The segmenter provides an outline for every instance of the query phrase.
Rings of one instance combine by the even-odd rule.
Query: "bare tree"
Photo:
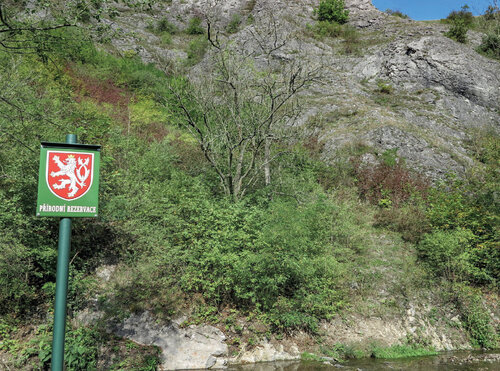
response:
[[[237,43],[226,37],[217,29],[209,16],[206,17],[208,41],[210,45],[209,57],[198,69],[203,71],[192,77],[190,82],[185,81],[169,86],[174,98],[174,106],[182,116],[184,125],[197,140],[206,158],[216,172],[225,193],[237,202],[263,175],[266,186],[271,182],[271,163],[281,154],[272,149],[274,143],[284,139],[286,131],[290,131],[300,111],[300,92],[317,80],[321,69],[308,67],[299,54],[294,58],[284,58],[282,52],[288,41],[282,37],[275,19],[269,14],[269,19],[264,27],[247,30],[249,37],[246,43]]]

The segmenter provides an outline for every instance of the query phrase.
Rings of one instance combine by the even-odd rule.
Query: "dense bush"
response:
[[[467,24],[462,19],[458,18],[454,20],[453,20],[449,30],[447,31],[445,35],[450,38],[460,43],[466,43],[467,41],[467,33],[469,28]]]
[[[482,41],[477,50],[481,53],[489,57],[493,58],[500,59],[500,27],[497,33],[491,32],[483,36]]]
[[[468,5],[463,5],[460,11],[453,10],[455,11],[450,12],[446,19],[448,22],[455,23],[459,21],[463,23],[467,28],[471,27],[474,21],[474,17]]]
[[[338,22],[336,23],[342,24],[346,23],[349,15],[349,11],[345,9],[345,4],[343,0],[321,0],[319,4],[318,8],[315,9],[315,13],[317,16],[319,21]]]
[[[241,17],[239,14],[234,14],[232,17],[225,30],[230,34],[236,33],[239,29],[240,26],[242,22]]]
[[[462,281],[479,274],[478,269],[471,264],[470,257],[471,246],[475,236],[468,230],[459,228],[447,231],[437,230],[428,234],[424,238],[418,245],[418,251],[425,264],[429,267],[431,271],[452,281]]]
[[[44,309],[43,305],[48,299],[41,287],[55,279],[57,239],[57,220],[35,218],[34,204],[36,204],[38,151],[41,135],[44,140],[61,141],[64,137],[64,133],[79,131],[74,122],[81,124],[82,138],[93,140],[96,132],[85,125],[81,107],[71,100],[66,81],[59,70],[45,66],[36,59],[8,58],[0,61],[0,74],[6,73],[11,76],[10,80],[16,87],[15,92],[2,80],[0,89],[4,99],[13,104],[2,104],[1,110],[5,116],[0,117],[0,125],[5,133],[9,133],[8,139],[2,136],[0,156],[2,164],[0,178],[0,276],[0,290],[0,314],[9,314],[15,317],[29,314]],[[89,268],[95,263],[98,253],[96,249],[95,238],[109,241],[104,235],[96,236],[100,232],[89,231],[87,223],[74,222],[73,233],[75,242],[81,243],[78,256],[73,262],[81,268],[84,260]],[[106,122],[96,121],[96,128],[100,126],[103,132],[101,138],[106,136]]]
[[[36,302],[37,295],[36,290],[31,281],[31,273],[34,269],[29,250],[18,241],[17,241],[9,234],[0,236],[0,303],[3,303],[0,307],[0,315],[15,314],[23,314],[32,304]]]
[[[446,36],[458,42],[463,43],[467,43],[467,33],[469,29],[473,26],[474,20],[473,14],[469,11],[469,7],[465,4],[460,11],[452,11],[446,19],[446,22],[451,23],[450,29],[446,32]]]
[[[460,257],[462,261],[460,266],[454,274],[459,276],[470,282],[498,284],[500,277],[500,259],[498,227],[498,202],[495,198],[495,191],[489,187],[494,187],[492,182],[486,181],[481,185],[452,179],[429,192],[427,216],[432,227],[435,231],[433,233],[434,237],[444,238],[444,236],[456,235],[458,229],[469,236],[467,243],[462,239],[461,253]],[[436,264],[430,264],[434,271],[438,273],[443,272]],[[453,250],[456,255],[455,245],[448,244],[448,248]],[[424,254],[424,260],[427,260],[428,255]],[[442,264],[448,264],[444,259]],[[433,238],[432,234],[429,238]]]
[[[460,281],[472,282],[476,284],[490,284],[498,287],[500,280],[500,258],[499,213],[500,207],[497,193],[499,180],[498,161],[500,154],[500,141],[497,134],[489,132],[477,136],[473,145],[474,155],[480,163],[473,169],[472,176],[467,179],[458,179],[452,176],[446,181],[435,186],[428,194],[428,204],[426,214],[433,231],[419,246],[420,255],[433,273]]]
[[[491,349],[497,348],[500,343],[500,338],[496,332],[487,309],[485,307],[483,301],[483,296],[480,290],[463,284],[455,284],[451,286],[451,293],[453,301],[460,313],[462,321],[471,338],[471,342],[473,346],[482,348]]]
[[[200,36],[190,41],[188,46],[187,55],[187,63],[190,65],[194,65],[201,61],[208,47],[208,41],[204,36]]]
[[[299,205],[294,199],[277,198],[272,201],[257,195],[253,201],[235,203],[222,199],[214,199],[200,178],[192,178],[164,162],[165,167],[156,167],[157,160],[150,164],[149,159],[165,158],[169,152],[159,146],[142,156],[134,173],[142,182],[131,184],[129,201],[132,209],[140,210],[133,221],[136,244],[146,250],[135,252],[132,273],[119,274],[116,284],[117,300],[134,310],[150,309],[158,313],[176,309],[176,300],[182,300],[183,296],[199,296],[205,304],[217,307],[232,306],[240,309],[263,311],[275,329],[303,328],[314,332],[317,320],[330,317],[345,304],[345,289],[342,281],[348,277],[349,262],[344,260],[350,255],[354,256],[363,250],[362,237],[352,214],[346,206],[336,204],[318,190]]]
[[[262,312],[276,330],[287,331],[291,328],[302,328],[313,331],[318,319],[329,318],[345,304],[346,284],[353,259],[364,251],[364,239],[355,214],[344,204],[335,201],[322,192],[315,182],[314,168],[304,156],[290,156],[296,164],[280,175],[279,194],[299,195],[299,201],[294,197],[274,195],[271,201],[267,192],[250,195],[246,200],[236,203],[214,196],[207,181],[210,172],[204,172],[203,176],[190,176],[177,168],[176,154],[171,152],[173,147],[166,142],[151,146],[139,155],[130,170],[135,179],[124,179],[124,198],[110,200],[106,212],[123,223],[123,229],[132,231],[131,259],[120,271],[115,282],[116,304],[131,310],[151,310],[160,315],[169,316],[186,297],[199,298],[199,302],[215,308],[233,307],[243,310]],[[127,221],[120,215],[125,203],[126,209],[137,210],[133,220]],[[303,180],[297,181],[296,174],[302,174]]]
[[[190,19],[188,26],[185,31],[187,34],[192,35],[201,35],[205,32],[201,24],[202,24],[202,20],[198,17],[194,17]]]
[[[167,18],[162,18],[156,25],[155,30],[158,32],[166,32],[170,34],[174,34],[178,32],[178,30],[176,26],[170,22],[169,22]]]
[[[0,314],[20,318],[42,314],[53,301],[57,250],[58,223],[56,219],[34,217],[36,197],[40,140],[61,142],[67,133],[76,133],[80,142],[101,144],[107,150],[101,165],[101,207],[105,208],[111,192],[119,189],[116,175],[119,171],[117,163],[124,164],[127,157],[126,148],[133,140],[123,140],[120,116],[115,115],[114,104],[118,107],[127,99],[124,88],[134,88],[138,98],[147,91],[149,97],[157,95],[168,96],[159,76],[165,76],[158,71],[135,60],[116,58],[99,52],[85,44],[83,48],[69,48],[66,56],[60,53],[59,58],[71,58],[67,68],[59,68],[57,59],[47,66],[36,57],[0,55],[0,74],[11,76],[10,83],[0,80],[2,95],[0,125],[7,135],[1,138],[0,160],[2,164],[0,172]],[[114,227],[104,219],[86,220],[75,219],[73,223],[71,262],[71,274],[73,278],[70,282],[68,301],[70,309],[76,310],[86,303],[87,294],[93,284],[86,278],[96,267],[109,257],[118,258],[122,235],[118,236]],[[111,78],[119,87],[114,86],[113,94],[108,90]],[[86,90],[86,97],[82,98],[77,89]],[[78,37],[76,33],[70,32],[71,37]],[[93,78],[80,79],[81,75]]]
[[[461,180],[451,175],[447,181],[432,186],[423,179],[405,168],[401,160],[397,158],[395,151],[387,151],[382,154],[380,164],[373,166],[354,162],[358,191],[361,197],[380,207],[375,217],[375,224],[401,233],[404,239],[416,243],[420,258],[432,275],[444,277],[449,280],[468,283],[498,285],[500,277],[500,258],[498,220],[499,205],[497,196],[499,143],[498,136],[492,132],[480,136],[474,144],[477,159],[482,163],[473,170],[473,176]]]
[[[355,163],[355,167],[358,189],[362,198],[381,206],[398,206],[408,201],[418,194],[425,193],[429,185],[427,181],[422,177],[406,168],[402,160],[398,159],[394,150],[385,151],[381,156],[381,161],[378,165],[372,166],[359,163]]]

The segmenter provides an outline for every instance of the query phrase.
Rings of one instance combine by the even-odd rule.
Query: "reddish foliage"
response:
[[[115,85],[113,81],[109,79],[104,81],[90,76],[79,76],[68,64],[66,71],[71,78],[71,80],[75,93],[75,99],[78,103],[85,99],[90,99],[100,104],[109,104],[113,109],[112,117],[125,124],[128,120],[128,106],[133,95],[128,91]]]
[[[399,163],[393,166],[382,163],[375,166],[369,167],[354,163],[355,171],[358,181],[358,187],[361,197],[377,205],[380,200],[389,198],[392,202],[393,206],[397,207],[408,200],[417,193],[424,198],[430,185],[427,179],[418,174],[412,172]]]
[[[167,136],[169,132],[165,125],[157,122],[153,122],[146,126],[142,126],[134,128],[134,132],[138,137],[146,140],[150,143],[156,141],[160,142]]]
[[[322,151],[324,147],[324,143],[320,142],[318,137],[317,135],[313,135],[308,137],[305,141],[303,145],[305,149],[306,149],[313,158],[319,158]]]

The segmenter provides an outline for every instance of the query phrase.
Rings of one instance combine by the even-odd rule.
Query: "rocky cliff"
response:
[[[311,88],[306,96],[307,106],[304,110],[301,123],[315,126],[314,132],[323,148],[322,155],[326,162],[333,160],[341,147],[355,143],[369,145],[375,155],[389,149],[398,148],[398,155],[406,159],[407,164],[433,178],[439,177],[450,171],[462,174],[472,162],[467,152],[467,142],[474,130],[499,130],[500,76],[500,63],[477,54],[474,48],[481,36],[469,31],[472,42],[464,45],[445,37],[443,26],[437,23],[422,23],[390,16],[375,9],[370,0],[346,0],[346,6],[350,11],[350,24],[358,30],[359,36],[353,51],[345,51],[347,41],[326,38],[319,40],[306,31],[307,25],[315,22],[313,12],[316,1],[246,0],[216,1],[203,0],[173,1],[168,5],[158,6],[153,12],[133,13],[125,9],[110,24],[121,36],[113,38],[112,45],[121,52],[134,50],[147,62],[153,62],[161,66],[178,63],[187,57],[180,41],[167,46],[147,27],[164,18],[181,29],[186,27],[190,17],[209,13],[217,16],[222,28],[237,14],[242,20],[238,31],[229,37],[249,48],[251,44],[251,31],[262,26],[270,13],[277,20],[280,36],[290,41],[275,57],[291,60],[305,55],[326,61],[322,83]],[[380,93],[380,84],[386,84],[388,91],[384,94]],[[208,53],[203,63],[210,63]]]

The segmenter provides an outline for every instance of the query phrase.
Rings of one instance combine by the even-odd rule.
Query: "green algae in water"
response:
[[[436,351],[424,348],[417,348],[409,346],[401,345],[395,345],[387,348],[385,347],[375,347],[372,351],[372,357],[379,359],[392,359],[413,357],[424,356],[439,355]]]
[[[500,370],[500,350],[486,352],[476,351],[469,352],[465,351],[440,353],[434,356],[413,357],[409,358],[389,359],[382,359],[368,358],[351,360],[344,363],[336,364],[308,361],[270,362],[233,366],[229,366],[228,370],[235,371],[331,371],[340,369],[347,371],[384,371],[388,370],[407,371],[496,371]]]

